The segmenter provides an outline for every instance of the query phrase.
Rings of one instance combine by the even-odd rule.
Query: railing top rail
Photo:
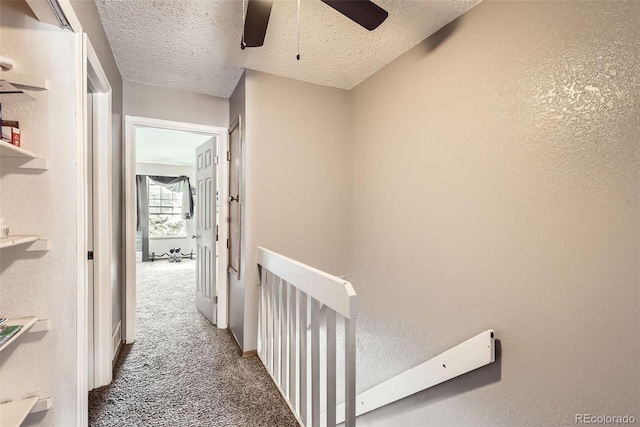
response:
[[[288,283],[304,292],[348,319],[356,318],[355,298],[356,294],[351,283],[347,281],[262,247],[258,247],[257,257],[258,264],[280,277]]]

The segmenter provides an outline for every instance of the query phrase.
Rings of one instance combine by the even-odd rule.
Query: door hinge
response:
[[[227,161],[231,161],[231,152],[229,151],[227,151]]]
[[[214,304],[218,304],[218,296],[214,296]]]
[[[218,241],[219,234],[219,230],[218,225],[216,225],[215,232],[215,241]]]
[[[89,260],[93,260],[94,258],[94,251],[88,251],[87,259]]]
[[[227,239],[227,249],[231,248],[230,247],[230,239]]]
[[[219,156],[217,155],[216,154],[215,159],[214,161],[217,166],[219,163]]]

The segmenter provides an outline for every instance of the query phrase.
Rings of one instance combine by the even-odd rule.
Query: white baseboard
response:
[[[118,323],[113,335],[112,340],[112,362],[114,361],[119,351],[122,342],[121,327],[121,321]]]

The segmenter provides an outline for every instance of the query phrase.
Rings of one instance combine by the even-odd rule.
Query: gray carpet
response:
[[[297,426],[297,422],[257,357],[242,359],[232,336],[227,330],[220,330],[210,324],[195,308],[195,260],[186,260],[181,263],[169,263],[165,260],[138,264],[138,318],[136,343],[124,346],[116,366],[112,384],[92,391],[89,396],[89,426]]]

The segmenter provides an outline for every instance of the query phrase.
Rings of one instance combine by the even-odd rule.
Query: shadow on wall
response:
[[[3,13],[1,14],[0,25],[7,28],[30,28],[33,22],[39,21],[32,10],[26,2],[14,1],[3,1]],[[38,28],[38,31],[60,32],[60,27],[52,25],[48,26],[43,26]]]
[[[462,15],[437,31],[432,35],[426,38],[422,44],[427,54],[431,53],[434,51],[450,37],[456,30],[462,21],[465,15]]]
[[[25,169],[20,167],[28,163],[32,159],[12,158],[13,165],[14,167],[3,167],[0,171],[0,178],[3,178],[7,176],[16,175],[24,176],[25,175],[32,175],[32,176],[44,174],[47,170],[41,169]]]
[[[37,251],[27,252],[23,251],[23,248],[26,248],[31,244],[27,243],[28,244],[17,245],[14,247],[16,252],[9,252],[3,253],[1,257],[2,261],[0,264],[0,274],[4,273],[5,270],[15,262],[23,262],[26,260],[33,260],[42,258],[47,255],[48,251]],[[10,227],[10,234],[11,232],[11,225]]]
[[[491,364],[462,375],[389,405],[362,416],[363,421],[363,425],[370,425],[366,423],[368,417],[375,421],[375,425],[392,425],[395,418],[400,414],[407,414],[415,411],[422,410],[426,407],[473,390],[481,388],[501,381],[502,361],[502,353],[501,340],[495,339],[495,362]]]

